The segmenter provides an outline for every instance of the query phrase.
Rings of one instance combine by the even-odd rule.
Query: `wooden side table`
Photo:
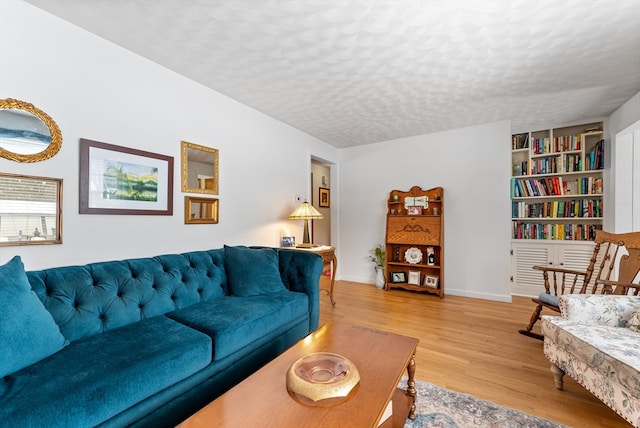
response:
[[[310,251],[315,253],[321,256],[323,261],[323,265],[329,264],[331,267],[331,276],[330,287],[329,289],[321,288],[321,290],[326,292],[330,299],[332,306],[336,305],[333,295],[335,278],[337,266],[337,259],[335,255],[335,247],[331,246],[318,246],[316,247],[311,247],[307,248],[301,247],[290,247],[287,249],[292,249],[306,251]]]

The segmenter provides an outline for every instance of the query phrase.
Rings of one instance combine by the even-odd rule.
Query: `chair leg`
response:
[[[540,319],[540,315],[543,307],[541,304],[538,304],[535,309],[530,319],[530,321],[526,328],[519,330],[519,333],[536,339],[543,340],[544,336],[538,333],[532,332],[532,330],[536,322]]]
[[[566,373],[564,371],[554,364],[552,364],[550,368],[551,371],[553,375],[555,385],[558,390],[563,390],[563,377]]]

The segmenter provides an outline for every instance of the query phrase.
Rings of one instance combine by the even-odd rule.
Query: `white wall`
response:
[[[159,66],[19,0],[2,0],[0,7],[0,26],[5,36],[0,46],[0,98],[15,98],[29,102],[46,112],[58,123],[63,135],[62,150],[54,157],[46,161],[29,164],[0,159],[0,171],[19,174],[63,178],[63,245],[0,247],[0,263],[4,263],[14,255],[21,255],[28,269],[179,252],[220,247],[224,244],[278,245],[282,228],[290,227],[298,241],[302,241],[302,226],[285,220],[295,207],[294,194],[310,197],[310,156],[316,156],[334,163],[338,161],[338,150],[312,137]],[[174,181],[174,216],[157,216],[80,215],[78,197],[79,175],[79,156],[78,141],[80,137],[172,156],[175,160]],[[180,190],[180,140],[220,149],[220,223],[216,225],[183,225],[184,194]]]
[[[608,127],[611,138],[611,149],[607,152],[609,159],[605,158],[605,182],[607,186],[604,203],[605,215],[603,229],[615,233],[622,233],[639,230],[638,225],[640,221],[640,175],[638,171],[640,167],[640,91],[614,112],[608,120]]]
[[[440,186],[444,188],[445,202],[445,293],[497,300],[510,301],[510,207],[509,190],[510,164],[510,124],[506,121],[345,149],[341,152],[340,201],[340,273],[343,280],[374,283],[374,268],[368,257],[375,246],[384,242],[385,230],[386,202],[391,189],[408,190],[415,184],[426,189]]]

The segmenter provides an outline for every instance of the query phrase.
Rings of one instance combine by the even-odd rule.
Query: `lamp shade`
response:
[[[323,219],[323,215],[318,211],[309,203],[306,201],[299,206],[289,215],[288,220],[298,220],[319,219]]]

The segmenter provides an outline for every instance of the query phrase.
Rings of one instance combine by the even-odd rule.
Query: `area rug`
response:
[[[418,395],[416,403],[416,417],[413,421],[408,418],[404,428],[465,428],[469,427],[480,428],[561,428],[566,426],[544,419],[540,418],[484,400],[476,398],[470,395],[455,392],[421,381],[416,381],[416,387]],[[401,388],[406,389],[406,377],[399,383]]]

